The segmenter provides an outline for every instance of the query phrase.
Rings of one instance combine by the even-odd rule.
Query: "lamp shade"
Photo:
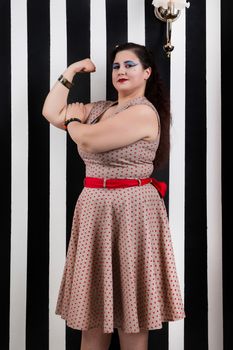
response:
[[[152,3],[155,7],[159,8],[160,7],[164,7],[162,8],[167,9],[168,7],[168,3],[174,3],[176,9],[181,10],[185,8],[185,7],[189,8],[190,7],[190,3],[185,0],[153,0]]]

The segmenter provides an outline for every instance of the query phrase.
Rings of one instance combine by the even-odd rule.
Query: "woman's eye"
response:
[[[126,63],[124,63],[124,67],[127,69],[132,68],[130,67],[134,67],[139,63],[130,62]],[[112,68],[114,70],[116,70],[120,69],[120,64],[116,63],[113,63]]]
[[[138,63],[131,62],[130,63],[126,63],[125,66],[127,68],[135,67],[137,64]]]

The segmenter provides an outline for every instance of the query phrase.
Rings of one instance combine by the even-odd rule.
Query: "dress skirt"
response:
[[[56,313],[66,320],[68,326],[75,329],[84,330],[101,327],[104,333],[113,333],[115,328],[120,328],[127,333],[134,333],[161,328],[163,322],[178,320],[185,317],[184,309],[175,264],[175,260],[165,205],[156,188],[150,184],[139,187],[121,188],[115,189],[97,188],[84,188],[79,197],[75,209],[71,234],[63,276],[56,309]]]

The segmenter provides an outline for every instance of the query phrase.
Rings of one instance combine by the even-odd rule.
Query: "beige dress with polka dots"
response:
[[[114,328],[119,328],[128,333],[136,333],[142,331],[162,328],[162,322],[172,321],[182,319],[185,315],[176,268],[166,209],[163,200],[159,195],[157,190],[151,183],[140,187],[119,188],[115,189],[99,188],[84,188],[78,198],[74,213],[72,229],[65,266],[57,303],[56,313],[66,320],[69,327],[81,330],[101,328],[105,334],[114,332]],[[159,134],[157,140],[153,142],[141,140],[125,147],[98,154],[86,153],[78,148],[79,153],[86,166],[86,176],[90,177],[113,178],[143,178],[150,177],[153,171],[153,160],[155,156],[159,141]],[[114,103],[110,101],[100,101],[95,103],[86,124],[97,122],[99,116]],[[131,100],[109,117],[117,117],[118,112],[133,105],[140,104],[146,104],[154,108],[152,104],[144,97]]]

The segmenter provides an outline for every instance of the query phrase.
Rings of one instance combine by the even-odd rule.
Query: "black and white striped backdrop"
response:
[[[230,40],[227,27],[232,6],[220,0],[191,0],[191,5],[173,25],[172,41],[175,47],[170,60],[164,55],[162,48],[165,38],[165,24],[155,18],[151,0],[0,0],[0,46],[1,176],[1,252],[0,256],[1,276],[1,326],[0,349],[9,350],[78,350],[80,345],[80,332],[67,328],[64,321],[54,314],[57,295],[64,264],[74,206],[82,187],[84,167],[74,145],[64,132],[49,125],[41,114],[43,103],[50,88],[69,63],[91,56],[97,67],[97,72],[91,75],[84,74],[75,78],[75,87],[68,98],[85,102],[113,98],[110,68],[106,70],[109,51],[118,43],[129,41],[145,44],[153,51],[163,79],[170,90],[173,121],[171,152],[169,166],[157,175],[169,183],[169,192],[166,200],[172,233],[178,272],[185,303],[186,319],[164,325],[162,330],[150,331],[149,350],[229,350],[233,348],[231,333],[232,290],[226,268],[231,262],[231,238],[226,234],[231,221],[225,200],[229,171],[221,169],[221,165],[230,163],[226,155],[228,145],[224,138],[228,129],[227,120],[228,108],[232,99],[226,86],[233,53],[227,52]],[[118,337],[114,332],[111,349],[118,349]]]

